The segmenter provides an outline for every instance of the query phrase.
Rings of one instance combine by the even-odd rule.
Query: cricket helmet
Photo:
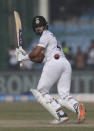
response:
[[[45,26],[47,30],[48,28],[48,24],[46,20],[43,16],[35,16],[33,19],[32,23],[32,27],[35,33],[35,28],[38,27]]]

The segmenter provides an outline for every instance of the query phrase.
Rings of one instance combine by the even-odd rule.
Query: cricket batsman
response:
[[[69,119],[68,115],[60,108],[64,107],[70,110],[78,115],[78,122],[80,123],[84,122],[85,118],[85,105],[82,103],[80,103],[71,96],[70,97],[71,78],[72,71],[71,66],[67,59],[65,57],[64,53],[63,53],[61,48],[58,46],[56,38],[53,33],[48,30],[48,24],[44,17],[42,16],[35,16],[33,19],[32,23],[32,27],[35,33],[40,36],[39,42],[35,49],[31,52],[28,54],[23,53],[26,52],[21,48],[16,48],[16,55],[17,61],[21,62],[27,60],[31,60],[31,61],[40,63],[43,61],[44,61],[44,65],[42,73],[38,84],[37,89],[31,89],[32,92],[38,102],[45,108],[54,116],[55,120],[52,121],[53,124],[59,124],[69,120]],[[53,98],[49,93],[49,91],[55,83],[57,83],[58,99]]]

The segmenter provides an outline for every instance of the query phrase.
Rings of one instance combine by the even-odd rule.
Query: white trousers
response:
[[[49,93],[49,91],[56,82],[57,84],[57,89],[59,97],[63,100],[65,100],[65,98],[72,107],[77,103],[78,103],[75,99],[70,96],[71,79],[71,75],[72,71],[71,66],[67,59],[66,58],[62,58],[56,59],[53,58],[49,61],[45,63],[47,64],[45,64],[42,72],[41,77],[39,81],[37,89],[39,89],[37,90],[43,94],[45,94]]]
[[[57,87],[58,93],[59,95],[64,97],[68,95],[69,95],[70,90],[71,78],[71,72],[72,72],[70,64],[67,60],[66,58],[62,58],[58,59],[57,60],[53,58],[54,59],[52,59],[45,64],[40,78],[37,89],[41,92],[45,93],[49,93],[49,91],[55,83],[57,83]]]

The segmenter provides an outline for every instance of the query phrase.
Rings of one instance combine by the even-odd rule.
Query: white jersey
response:
[[[58,53],[61,57],[64,57],[64,53],[63,52],[58,46],[57,40],[56,39],[54,35],[52,35],[54,34],[47,30],[44,30],[41,37],[40,38],[38,46],[41,46],[45,48],[44,53],[45,57],[45,61],[47,61],[51,59],[51,57],[52,59],[54,55]]]

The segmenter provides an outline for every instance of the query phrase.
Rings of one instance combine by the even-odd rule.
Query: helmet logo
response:
[[[38,24],[40,23],[39,18],[36,18],[36,19],[35,23]]]

